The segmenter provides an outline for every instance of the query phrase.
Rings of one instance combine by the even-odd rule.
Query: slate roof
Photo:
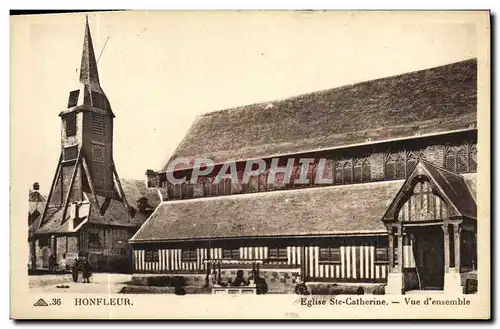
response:
[[[181,157],[191,159],[198,157],[211,158],[216,164],[229,159],[241,160],[256,158],[270,157],[280,154],[290,154],[339,147],[366,142],[369,137],[372,142],[414,136],[417,132],[421,135],[469,128],[470,124],[475,124],[477,120],[476,98],[477,90],[477,59],[470,59],[464,61],[414,72],[302,95],[282,100],[266,102],[205,114],[197,118],[161,172],[166,171],[169,162]],[[183,169],[191,167],[178,165],[175,169]]]
[[[256,237],[369,233],[384,233],[386,229],[381,219],[402,184],[400,180],[394,181],[338,186],[244,194],[238,195],[163,202],[155,211],[131,240],[132,242],[247,237]]]
[[[148,200],[148,205],[153,208],[159,205],[160,201],[160,197],[155,190],[147,189],[144,181],[140,180],[130,180],[122,179],[121,183],[126,196],[127,201],[132,209],[133,218],[123,202],[119,200],[111,199],[107,209],[103,215],[100,214],[99,209],[90,193],[84,193],[90,204],[90,210],[88,222],[96,224],[127,227],[138,227],[143,224],[146,219],[146,215],[138,211],[136,201],[140,198],[145,196]],[[48,208],[48,221],[35,231],[39,234],[48,233],[59,233],[70,232],[69,221],[63,221],[63,208]],[[105,197],[97,196],[99,206],[105,202]],[[69,217],[69,212],[68,210],[65,217]]]

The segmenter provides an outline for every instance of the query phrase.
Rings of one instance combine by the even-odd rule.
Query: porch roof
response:
[[[427,176],[435,185],[445,199],[454,210],[454,215],[466,217],[473,219],[477,219],[477,207],[475,199],[473,195],[476,191],[471,191],[472,187],[475,183],[475,180],[471,179],[466,180],[463,176],[444,169],[424,160],[420,160],[417,164],[412,174],[408,177],[395,196],[383,217],[385,221],[390,221],[394,220],[398,207],[399,202],[410,189],[413,182],[416,176],[421,175]]]
[[[383,215],[403,183],[399,181],[382,182],[281,191],[267,192],[163,202],[130,241],[141,242],[248,237],[253,238],[260,237],[363,234],[385,233],[386,229],[382,221]]]

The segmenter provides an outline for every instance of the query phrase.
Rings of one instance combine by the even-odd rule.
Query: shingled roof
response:
[[[155,209],[161,202],[159,194],[154,190],[147,188],[145,182],[141,180],[136,180],[122,179],[121,182],[127,201],[133,212],[133,217],[130,221],[129,211],[123,202],[112,199],[104,214],[100,214],[97,206],[91,194],[85,193],[86,198],[90,203],[90,210],[88,222],[96,224],[108,225],[112,226],[137,227],[143,224],[146,219],[146,215],[138,211],[137,206],[137,200],[143,197],[148,198],[148,206]],[[53,233],[62,233],[72,231],[69,226],[69,221],[63,221],[63,208],[48,208],[47,222],[36,230],[36,234]],[[97,196],[99,204],[103,204],[105,200],[102,196]],[[66,216],[69,217],[69,212]]]
[[[466,179],[460,175],[444,169],[424,160],[420,160],[417,164],[414,170],[405,181],[401,188],[395,196],[383,217],[385,221],[395,221],[401,199],[406,194],[413,188],[412,183],[417,176],[422,175],[427,176],[429,179],[440,191],[443,197],[455,210],[455,215],[466,217],[473,219],[477,219],[477,206],[474,197],[476,193],[475,175]]]
[[[130,241],[133,242],[249,237],[345,234],[370,234],[387,232],[381,218],[401,186],[402,180],[394,181],[282,191],[255,193],[238,195],[163,202]]]
[[[366,142],[369,138],[373,142],[413,136],[417,133],[422,135],[469,128],[470,124],[476,124],[477,62],[474,58],[456,63],[409,73],[306,94],[284,100],[267,102],[209,113],[198,117],[161,172],[165,172],[170,162],[180,157],[192,160],[197,157],[209,158],[217,163],[230,159],[243,160],[251,158],[271,157],[280,154],[290,154],[339,147]],[[179,166],[175,169],[186,169],[192,165]]]
[[[457,209],[460,215],[469,217],[470,218],[477,218],[477,206],[471,191],[466,181],[462,176],[434,165],[431,163],[423,160],[422,163],[427,171],[428,171],[450,201]]]

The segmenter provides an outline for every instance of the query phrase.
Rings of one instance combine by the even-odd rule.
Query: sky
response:
[[[424,16],[418,13],[344,12],[156,12],[89,13],[88,17],[96,55],[102,54],[98,62],[101,85],[107,95],[116,116],[114,128],[114,158],[120,178],[144,179],[146,169],[161,169],[198,115],[212,111],[265,101],[277,100],[300,94],[437,66],[476,57],[476,27],[470,13],[429,13]],[[11,168],[12,180],[20,179],[27,190],[34,181],[40,182],[41,190],[48,193],[60,153],[61,121],[57,114],[66,108],[69,92],[77,86],[85,23],[84,13],[11,17]]]

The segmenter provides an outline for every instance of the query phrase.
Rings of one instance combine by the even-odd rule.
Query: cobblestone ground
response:
[[[57,292],[80,293],[118,293],[130,280],[131,276],[127,274],[105,273],[93,273],[90,279],[90,283],[84,283],[81,274],[77,283],[73,282],[71,274],[62,274],[34,275],[29,277],[30,292],[49,292],[53,293]]]

